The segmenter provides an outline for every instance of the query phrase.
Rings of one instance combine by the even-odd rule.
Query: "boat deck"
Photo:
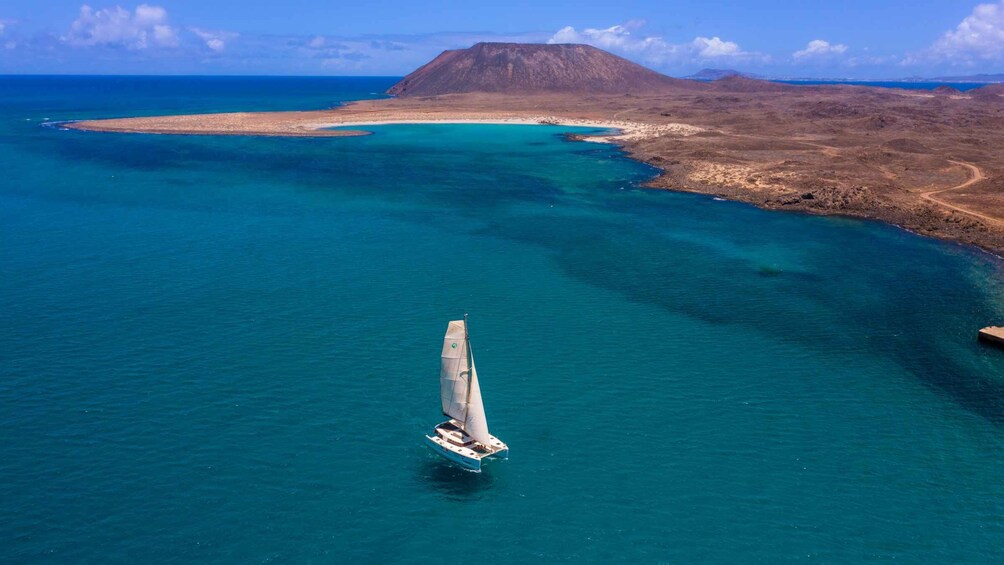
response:
[[[433,440],[440,440],[444,444],[449,444],[450,449],[465,450],[477,454],[478,458],[489,456],[509,448],[500,440],[494,436],[490,436],[492,442],[488,445],[485,445],[468,436],[455,420],[450,420],[436,426],[436,436]]]
[[[1004,348],[1004,327],[991,326],[980,329],[978,335],[979,339],[988,343],[991,343]]]

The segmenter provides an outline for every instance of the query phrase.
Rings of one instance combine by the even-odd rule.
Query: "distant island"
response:
[[[926,79],[919,79],[920,82],[944,82],[967,83],[999,83],[1004,82],[1004,73],[998,73],[996,74],[978,74],[972,75],[950,76],[938,77]]]
[[[66,126],[93,131],[234,135],[325,136],[364,134],[367,125],[385,123],[456,122],[583,125],[619,131],[573,137],[584,140],[618,143],[633,157],[657,167],[662,173],[648,183],[650,187],[703,193],[747,202],[766,208],[879,219],[928,235],[977,245],[1004,253],[1004,85],[990,85],[962,93],[952,88],[924,91],[839,85],[792,85],[750,77],[734,71],[709,69],[691,76],[697,80],[671,78],[594,47],[569,44],[478,43],[470,48],[446,51],[401,80],[388,91],[392,99],[361,101],[326,111],[242,113],[135,118],[76,122]]]
[[[742,72],[730,69],[719,69],[705,68],[695,73],[681,78],[702,81],[712,81],[733,76],[739,76],[748,78],[763,79],[767,78],[760,75]]]
[[[865,83],[962,83],[987,84],[1004,82],[1004,74],[982,74],[955,76],[925,77],[918,76],[892,79],[867,79],[843,77],[839,78],[827,78],[796,76],[767,76],[730,69],[718,69],[706,68],[692,74],[680,78],[702,81],[711,81],[732,76],[738,76],[765,80],[799,82]]]

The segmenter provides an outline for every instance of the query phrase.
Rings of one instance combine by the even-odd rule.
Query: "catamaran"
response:
[[[508,458],[508,446],[489,432],[484,407],[467,329],[467,315],[464,319],[449,322],[442,351],[440,380],[442,411],[450,419],[436,426],[432,435],[426,435],[427,443],[432,450],[447,459],[467,469],[480,472],[483,458]]]

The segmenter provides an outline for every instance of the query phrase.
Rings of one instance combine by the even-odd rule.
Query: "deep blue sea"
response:
[[[1004,555],[1004,352],[975,342],[978,327],[1004,321],[1004,265],[989,255],[871,222],[766,211],[702,196],[639,188],[656,171],[626,158],[613,146],[565,140],[570,128],[540,126],[416,125],[375,127],[367,137],[299,139],[89,133],[44,126],[47,120],[213,111],[320,108],[381,93],[394,79],[0,78],[0,563],[704,562],[819,562],[988,563]],[[468,312],[489,425],[511,448],[511,460],[490,462],[480,475],[450,467],[422,445],[423,436],[439,421],[438,358],[447,322]]]
[[[891,80],[838,80],[816,79],[782,79],[768,78],[764,79],[773,82],[795,85],[840,85],[863,86],[912,90],[933,90],[942,86],[947,86],[963,92],[996,83],[978,82],[960,82]],[[712,82],[711,80],[693,79],[702,82]]]

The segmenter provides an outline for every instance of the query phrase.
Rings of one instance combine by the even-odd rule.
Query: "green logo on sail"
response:
[[[454,342],[451,346],[451,348],[455,349],[457,346],[456,342],[455,344]]]

